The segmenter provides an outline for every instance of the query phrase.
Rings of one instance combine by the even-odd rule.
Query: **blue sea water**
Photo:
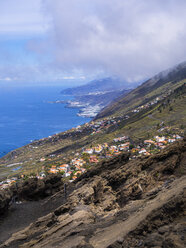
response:
[[[69,99],[69,97],[60,95],[60,91],[62,90],[62,87],[56,86],[46,86],[38,87],[40,86],[30,87],[10,87],[0,86],[0,157],[12,150],[27,144],[31,141],[36,139],[40,139],[44,137],[67,130],[71,128],[84,123],[90,120],[90,119],[76,116],[78,109],[73,109],[65,108],[65,104],[56,104],[48,103],[48,101],[65,100]]]

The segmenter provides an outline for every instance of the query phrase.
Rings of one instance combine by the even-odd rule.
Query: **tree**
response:
[[[172,106],[170,106],[169,111],[172,111],[173,110]]]
[[[129,149],[133,149],[134,147],[134,145],[132,144],[130,144]]]

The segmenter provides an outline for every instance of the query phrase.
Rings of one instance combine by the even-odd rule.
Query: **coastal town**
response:
[[[148,156],[157,153],[163,149],[168,145],[177,141],[183,139],[183,132],[178,128],[173,128],[165,125],[162,121],[156,131],[160,134],[145,140],[141,140],[137,143],[131,139],[128,135],[121,135],[112,139],[114,140],[101,144],[91,145],[82,148],[77,153],[72,155],[70,160],[64,159],[60,155],[52,154],[48,157],[43,157],[38,161],[43,163],[42,169],[41,171],[31,175],[25,175],[23,174],[17,177],[8,178],[0,182],[0,189],[4,189],[16,182],[25,178],[35,177],[42,180],[48,174],[61,174],[63,178],[71,182],[76,179],[90,168],[105,160],[110,159],[124,152],[128,152],[130,155],[130,159],[135,159],[142,156]],[[117,128],[123,120],[127,120],[144,109],[150,108],[153,105],[158,103],[171,93],[171,90],[164,95],[157,97],[153,100],[130,111],[127,114],[115,117],[114,116],[95,121],[93,120],[75,128],[73,128],[69,131],[64,132],[63,135],[71,136],[84,132],[88,135],[94,135],[106,132],[111,128]],[[20,162],[14,170],[19,171],[22,167],[22,163]],[[42,140],[55,138],[58,134],[44,138]],[[58,158],[57,162],[47,163],[56,157]],[[38,147],[30,144],[30,149],[37,149]],[[10,167],[13,165],[6,165]]]

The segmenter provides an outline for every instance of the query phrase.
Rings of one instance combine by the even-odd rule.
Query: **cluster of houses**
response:
[[[114,156],[118,155],[123,151],[129,151],[129,147],[130,143],[127,136],[125,136],[114,139],[114,143],[119,142],[121,143],[117,145],[115,144],[108,145],[108,143],[100,144],[96,145],[95,147],[87,148],[83,148],[81,152],[76,154],[76,156],[68,163],[70,164],[63,164],[58,166],[54,165],[48,170],[48,173],[62,173],[64,178],[65,177],[69,177],[71,181],[72,180],[75,180],[78,176],[87,171],[87,166],[89,165],[90,166],[99,162],[103,159],[110,158]],[[125,141],[124,144],[120,142]]]
[[[121,136],[123,137],[116,138],[113,140],[115,143],[120,142],[121,143],[120,144],[117,145],[112,143],[112,144],[105,143],[102,145],[100,145],[100,144],[96,146],[91,148],[83,149],[83,154],[87,154],[92,155],[94,156],[90,156],[90,162],[94,160],[95,162],[96,160],[97,162],[98,158],[104,159],[102,158],[109,158],[113,156],[113,155],[117,155],[121,153],[123,151],[128,151],[129,149],[130,144],[129,139],[127,136]],[[121,142],[125,142],[123,143],[122,144]],[[97,157],[97,160],[96,159]]]
[[[152,139],[148,140],[144,140],[144,143],[148,149],[150,146],[151,150],[154,146],[155,147],[160,150],[165,148],[167,144],[173,143],[178,140],[182,139],[182,137],[180,135],[176,134],[175,135],[167,137],[163,136],[159,137],[161,136],[156,136]]]
[[[17,183],[15,182],[19,179],[17,177],[13,177],[9,179],[7,179],[5,180],[0,182],[0,189],[4,189],[9,188],[12,184]]]
[[[148,156],[153,153],[165,148],[169,144],[181,139],[183,138],[180,135],[176,134],[168,137],[162,136],[155,136],[153,139],[145,140],[141,144],[137,145],[131,144],[130,140],[128,136],[123,136],[115,138],[111,144],[106,143],[97,145],[97,146],[89,148],[83,148],[81,153],[77,153],[75,158],[73,158],[69,164],[63,164],[57,167],[53,166],[50,168],[49,173],[56,173],[63,172],[64,177],[69,177],[74,180],[80,175],[86,171],[87,165],[91,165],[90,166],[99,162],[103,159],[111,158],[120,154],[124,151],[131,153],[131,159],[133,159],[143,155],[144,156]]]
[[[146,104],[142,105],[138,107],[131,111],[134,113],[137,113],[144,109],[146,109],[153,105],[158,103],[159,101],[163,99],[163,95],[162,97],[156,97],[155,100],[152,101]]]
[[[169,136],[168,137],[162,136],[156,136],[152,139],[146,140],[144,140],[143,145],[137,146],[131,149],[132,158],[135,158],[142,155],[148,156],[165,148],[168,144],[173,143],[178,140],[182,139],[182,137],[180,135],[176,134],[175,135]]]
[[[80,175],[85,172],[86,172],[86,169],[83,167],[86,162],[83,159],[79,158],[75,158],[71,160],[70,164],[62,164],[58,166],[54,165],[49,169],[48,173],[51,174],[55,174],[59,173],[63,174],[63,177],[70,177],[72,181],[76,179],[78,175]]]
[[[121,118],[117,117],[114,117],[110,118],[106,118],[102,120],[98,121],[92,121],[89,123],[87,123],[88,126],[91,130],[91,135],[93,135],[97,133],[99,133],[106,130],[107,129],[113,125],[115,125],[119,122]]]
[[[145,104],[138,107],[131,111],[134,113],[137,113],[144,109],[147,109],[151,106],[158,103],[160,101],[164,99],[173,92],[170,90],[165,93],[163,94],[165,95],[159,95],[161,96],[157,97],[153,100]]]
[[[116,138],[112,141],[116,142],[120,142],[123,141],[130,139],[129,138],[128,136],[123,136],[121,137]]]
[[[46,173],[52,174],[56,174],[61,173],[63,177],[67,177],[71,181],[75,180],[79,176],[87,171],[87,166],[91,166],[98,163],[103,159],[108,159],[118,155],[124,151],[127,152],[127,151],[131,153],[130,159],[134,159],[140,156],[148,156],[153,153],[165,148],[169,144],[181,139],[183,138],[177,134],[166,136],[156,136],[151,139],[145,140],[141,143],[137,145],[131,144],[129,136],[123,136],[114,138],[112,144],[105,143],[101,145],[100,143],[94,147],[88,148],[83,148],[80,153],[76,153],[74,158],[67,164],[62,163],[61,165],[52,165],[47,171],[43,169],[46,172],[41,172],[34,176],[29,177],[36,177],[39,179],[43,179],[46,175]],[[0,189],[5,189],[7,188],[18,180],[20,180],[23,175],[19,178],[15,177],[0,182]],[[41,158],[40,161],[45,161],[45,158]]]

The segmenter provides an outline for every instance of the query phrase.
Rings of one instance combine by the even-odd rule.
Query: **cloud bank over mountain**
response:
[[[186,0],[167,0],[163,1],[159,0],[114,0],[52,0],[43,0],[43,7],[51,19],[51,26],[50,33],[54,47],[55,65],[65,70],[74,69],[82,69],[88,72],[95,71],[103,71],[108,74],[118,75],[129,81],[137,81],[149,77],[155,73],[186,60],[186,47],[185,43],[186,37],[186,20],[185,16],[186,4]]]
[[[163,70],[173,66],[181,62],[186,61],[186,47],[185,43],[186,37],[186,20],[185,16],[186,6],[186,0],[82,0],[34,0],[30,1],[20,0],[2,0],[0,3],[0,82],[20,81],[25,82],[31,81],[38,82],[54,82],[71,78],[75,81],[82,78],[86,81],[99,77],[115,76],[127,81],[131,82],[144,80]]]

